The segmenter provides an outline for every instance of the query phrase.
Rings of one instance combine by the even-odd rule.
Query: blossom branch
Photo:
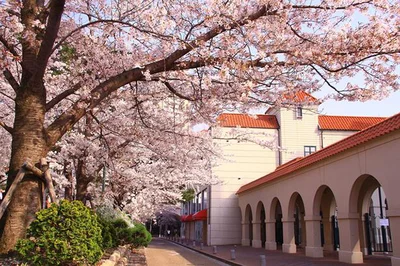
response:
[[[98,105],[113,92],[119,88],[131,82],[140,80],[146,77],[142,74],[147,71],[151,74],[163,72],[171,70],[174,63],[197,47],[230,29],[245,25],[262,17],[268,15],[272,15],[277,13],[277,11],[269,11],[264,4],[261,8],[252,14],[227,25],[219,25],[190,42],[182,49],[177,49],[168,56],[163,59],[145,65],[144,68],[135,68],[123,72],[112,77],[95,87],[91,92],[91,96],[90,100],[81,100],[72,105],[72,107],[59,116],[47,129],[49,145],[53,145],[55,143],[86,113],[86,109],[92,108]]]

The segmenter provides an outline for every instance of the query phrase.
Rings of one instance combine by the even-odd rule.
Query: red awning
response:
[[[193,213],[193,220],[197,221],[200,220],[207,220],[207,209],[204,209],[200,211],[195,213],[194,215]]]
[[[181,217],[181,221],[184,222],[189,222],[193,221],[193,215],[182,215]]]

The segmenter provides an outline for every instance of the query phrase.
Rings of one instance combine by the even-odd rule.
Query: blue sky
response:
[[[319,111],[322,113],[320,114],[337,115],[362,116],[382,116],[386,117],[391,116],[400,112],[400,91],[398,91],[393,93],[388,97],[380,101],[373,100],[364,102],[357,102],[339,101],[329,100],[320,105]]]

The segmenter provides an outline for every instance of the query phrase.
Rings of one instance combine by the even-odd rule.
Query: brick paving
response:
[[[313,258],[305,256],[305,253],[303,249],[298,249],[298,253],[292,254],[284,253],[280,250],[272,251],[266,250],[262,248],[255,248],[244,246],[229,245],[217,246],[217,254],[213,254],[213,247],[204,245],[203,250],[200,250],[200,243],[196,242],[196,246],[193,247],[193,241],[185,241],[183,245],[180,241],[174,241],[174,242],[196,251],[220,260],[230,265],[251,266],[260,266],[261,260],[260,255],[266,255],[266,266],[295,266],[334,265],[351,265],[343,262],[339,262],[337,252],[324,252],[324,258]],[[390,266],[391,264],[390,256],[364,256],[364,263],[357,265],[380,266]],[[235,250],[236,259],[231,261],[231,249]]]

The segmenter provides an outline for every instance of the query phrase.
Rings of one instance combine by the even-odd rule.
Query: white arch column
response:
[[[307,241],[306,250],[306,256],[320,258],[318,257],[323,257],[323,248],[321,245],[321,239],[320,220],[320,216],[305,216],[304,218],[306,226],[306,243]]]
[[[247,222],[242,222],[242,238],[241,243],[242,241],[242,246],[250,246],[250,240],[249,223]]]
[[[350,263],[363,263],[363,254],[360,248],[359,225],[360,216],[359,213],[338,213],[339,232],[340,240],[339,260],[343,262]]]
[[[388,209],[386,213],[389,218],[390,227],[391,231],[392,244],[393,250],[393,255],[391,258],[391,262],[392,266],[400,266],[400,210],[392,210]]]
[[[252,247],[257,248],[263,247],[262,246],[261,237],[261,233],[260,222],[253,222],[252,226],[253,230],[253,236],[252,243]]]
[[[272,220],[266,220],[266,240],[265,249],[268,250],[276,250],[277,248],[277,246],[275,236],[276,235],[275,228],[276,220],[274,219]]]
[[[296,253],[296,248],[294,232],[294,221],[296,221],[292,218],[290,218],[282,221],[283,225],[283,230],[284,234],[283,236],[284,242],[282,246],[282,251],[286,253]]]

